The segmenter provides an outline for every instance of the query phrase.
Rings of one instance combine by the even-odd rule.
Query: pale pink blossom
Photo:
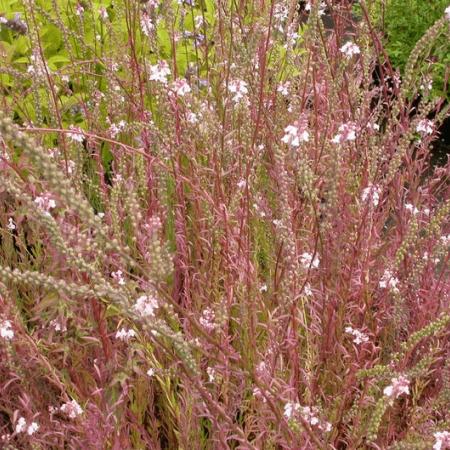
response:
[[[17,433],[21,433],[25,431],[26,427],[26,421],[24,417],[20,417],[17,422],[16,424],[15,431]]]
[[[116,336],[115,334],[116,339],[121,340],[125,342],[129,341],[130,339],[135,337],[136,336],[136,332],[132,329],[128,329],[122,328],[116,332]]]
[[[84,13],[84,11],[85,11],[83,6],[79,3],[76,6],[76,14],[80,17],[82,17]]]
[[[246,97],[248,93],[247,83],[246,82],[242,80],[236,79],[237,80],[232,80],[228,85],[228,89],[230,93],[234,94],[232,100],[236,103],[240,102],[242,99],[246,99]]]
[[[280,83],[277,88],[277,92],[284,96],[288,96],[289,94],[290,82],[288,81],[284,83]]]
[[[213,331],[218,326],[215,322],[215,315],[214,311],[210,308],[205,308],[207,309],[204,309],[200,318],[199,319],[200,324],[209,332]]]
[[[415,215],[416,215],[420,212],[419,211],[415,206],[410,203],[406,203],[405,205],[405,209],[411,213]]]
[[[308,267],[314,268],[318,268],[320,263],[320,259],[316,254],[314,258],[313,257],[312,253],[304,252],[300,257],[300,262],[302,266],[306,269],[310,268]]]
[[[10,321],[8,320],[4,320],[4,321],[0,323],[0,337],[6,340],[12,340],[14,336],[14,332],[12,329],[12,325]]]
[[[358,330],[351,327],[346,327],[345,330],[346,333],[350,334],[354,336],[353,342],[358,345],[369,341],[369,337],[364,333]]]
[[[108,19],[108,15],[107,11],[105,7],[100,7],[98,11],[99,13],[99,15],[102,20],[106,20]]]
[[[155,315],[155,310],[159,307],[158,302],[155,297],[151,295],[147,296],[148,295],[142,295],[136,300],[136,304],[133,307],[136,313],[143,317],[151,317]]]
[[[300,126],[298,123],[293,125],[288,125],[284,130],[285,134],[281,140],[285,143],[293,147],[297,147],[300,146],[300,143],[309,141],[309,133],[304,126]]]
[[[417,132],[422,134],[423,135],[430,135],[434,132],[434,127],[433,122],[427,119],[423,119],[417,124],[416,129]]]
[[[16,224],[15,224],[13,219],[9,217],[7,227],[11,231],[16,229]]]
[[[152,21],[150,16],[146,13],[142,13],[140,21],[141,28],[142,32],[145,36],[150,37],[152,32],[155,30],[155,26]]]
[[[209,382],[214,382],[214,381],[216,377],[216,372],[213,368],[209,367],[208,367],[206,371],[207,373]]]
[[[446,20],[450,22],[450,4],[445,10],[445,16]]]
[[[343,53],[346,57],[350,58],[355,55],[360,54],[360,48],[355,44],[351,42],[346,42],[340,49],[341,53]]]
[[[68,129],[72,131],[68,133],[67,132],[67,136],[73,141],[80,143],[82,143],[84,139],[83,131],[82,129],[78,127],[74,127],[73,125],[70,125]]]
[[[125,285],[125,280],[123,276],[123,272],[120,270],[114,272],[112,272],[111,275],[116,282],[120,285]]]
[[[60,407],[60,410],[68,416],[69,418],[74,419],[83,413],[82,409],[76,400],[71,401],[64,404]]]
[[[46,193],[40,196],[39,196],[34,199],[34,203],[48,214],[50,210],[55,208],[56,204],[55,200],[51,198],[50,194]]]
[[[444,431],[440,432],[434,432],[435,442],[433,446],[433,450],[441,450],[450,449],[450,432],[448,431]],[[448,7],[449,13],[449,21],[450,19],[450,7]]]
[[[167,84],[167,78],[171,73],[169,66],[166,61],[162,60],[155,65],[150,66],[150,75],[149,79],[153,81],[157,81],[163,83],[163,84]]]
[[[346,141],[354,141],[356,138],[356,130],[357,132],[356,124],[352,122],[348,122],[341,125],[340,126],[338,130],[338,132],[333,138],[331,143],[340,144]]]
[[[181,78],[179,78],[172,83],[172,88],[178,96],[184,96],[188,93],[192,91],[189,85],[186,80],[187,79]]]
[[[391,385],[387,386],[383,391],[384,395],[391,398],[395,399],[404,394],[409,395],[410,391],[409,388],[410,382],[407,378],[401,375],[397,378],[392,378]]]
[[[300,404],[295,402],[289,402],[285,404],[284,409],[284,415],[287,420],[291,419],[296,412],[300,411]]]
[[[379,282],[379,287],[383,289],[390,288],[394,293],[398,293],[399,291],[398,287],[397,287],[399,283],[399,279],[394,276],[390,270],[386,269],[382,277]]]
[[[32,422],[27,428],[27,434],[31,436],[32,435],[39,429],[39,425],[35,422]]]
[[[374,207],[378,206],[380,198],[381,190],[381,188],[377,186],[370,184],[369,183],[368,187],[364,188],[362,192],[361,199],[364,202],[370,201],[370,202]]]

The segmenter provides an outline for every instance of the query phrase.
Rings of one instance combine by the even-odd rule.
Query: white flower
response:
[[[434,445],[433,446],[433,450],[441,450],[450,449],[450,432],[448,431],[443,431],[441,432],[436,432],[435,431],[434,436],[436,440]],[[449,21],[450,19],[450,5],[447,9],[449,10]]]
[[[298,147],[301,142],[309,142],[309,132],[305,129],[301,129],[300,127],[293,125],[288,125],[284,130],[285,134],[281,140],[285,143],[294,147]]]
[[[374,207],[378,206],[381,192],[381,188],[380,187],[369,184],[363,191],[361,197],[361,201],[365,202],[369,200]]]
[[[114,272],[112,272],[111,275],[114,279],[120,285],[125,285],[125,280],[123,276],[123,272],[120,270]]]
[[[17,433],[21,433],[25,431],[26,425],[26,421],[24,417],[20,417],[17,422],[15,429],[16,434]]]
[[[284,417],[285,415],[286,419],[290,419],[293,415],[294,413],[299,411],[300,409],[300,405],[299,403],[295,403],[289,402],[285,404],[284,409]]]
[[[208,366],[207,371],[209,382],[213,382],[215,379],[216,373],[214,369]]]
[[[411,213],[415,215],[419,213],[419,211],[416,207],[409,203],[406,203],[405,205],[405,209]]]
[[[315,415],[316,413],[313,409],[308,406],[301,408],[301,414],[307,422],[311,425],[318,425],[320,422],[317,416]]]
[[[423,82],[420,86],[420,89],[423,91],[431,91],[433,86],[433,82],[432,78],[427,78],[429,77],[425,78],[424,78]]]
[[[397,398],[401,395],[410,393],[409,388],[410,381],[405,377],[401,375],[397,378],[393,378],[391,381],[391,385],[387,386],[383,391],[384,395],[388,397]]]
[[[399,290],[397,286],[399,283],[399,279],[393,276],[393,275],[391,271],[386,269],[383,275],[383,276],[379,282],[379,287],[385,289],[389,287],[393,292],[397,293],[400,291]]]
[[[194,23],[196,28],[203,28],[204,24],[204,21],[203,16],[200,15],[196,15],[194,19]]]
[[[44,194],[41,196],[39,196],[34,199],[34,203],[40,208],[43,209],[48,214],[50,210],[55,208],[56,207],[56,203],[54,199],[51,199],[49,194]]]
[[[28,426],[27,430],[27,434],[31,436],[32,435],[39,429],[39,425],[35,422],[33,422]]]
[[[423,119],[417,124],[416,129],[417,132],[425,135],[429,135],[433,133],[434,127],[433,122],[427,119]]]
[[[153,81],[158,81],[164,84],[167,84],[167,78],[171,73],[170,69],[166,61],[162,60],[158,64],[150,66],[150,75],[149,79]]]
[[[11,327],[13,326],[9,320],[4,320],[4,321],[0,323],[0,337],[4,338],[6,340],[12,340],[14,336],[14,332]]]
[[[83,132],[83,131],[81,128],[70,125],[69,128],[72,132],[68,133],[67,134],[68,137],[73,141],[77,142],[82,143],[84,139]]]
[[[252,391],[253,395],[258,398],[260,398],[265,404],[267,401],[265,397],[262,393],[260,389],[258,387],[254,387]]]
[[[122,120],[116,125],[117,124],[113,123],[111,124],[109,130],[110,134],[113,139],[120,133],[124,130],[126,126],[126,122]]]
[[[150,377],[153,377],[155,374],[155,369],[151,368],[145,373]]]
[[[67,331],[67,328],[65,324],[61,322],[57,319],[55,319],[50,322],[50,326],[56,331],[59,332],[63,332]]]
[[[280,83],[280,84],[277,88],[277,92],[284,96],[288,96],[289,94],[290,81],[289,83],[288,81],[284,83]]]
[[[341,53],[343,53],[346,57],[350,58],[355,55],[358,54],[360,54],[360,48],[355,44],[351,42],[347,42],[347,43],[343,45],[340,49]]]
[[[126,342],[130,339],[136,336],[136,332],[132,329],[126,330],[128,329],[122,328],[121,329],[117,331],[115,336],[116,338],[125,342]]]
[[[248,93],[247,84],[245,81],[236,79],[231,81],[228,86],[228,89],[230,93],[234,94],[234,95],[232,99],[235,103],[241,102],[240,101],[245,98]]]
[[[60,407],[60,410],[64,413],[70,418],[75,419],[75,418],[83,413],[82,409],[76,400],[71,401],[64,404]]]
[[[319,7],[319,15],[321,16],[325,14],[326,5],[325,1],[321,1]],[[311,0],[308,0],[305,6],[305,11],[311,11],[312,7]]]
[[[9,217],[8,222],[7,228],[12,231],[12,230],[16,229],[16,225],[11,217],[10,219]]]
[[[267,284],[263,284],[259,289],[260,292],[262,293],[267,292],[268,289]]]
[[[352,328],[353,327],[345,327],[345,332],[354,336],[353,342],[359,345],[360,344],[368,342],[369,340],[368,336],[360,331]]]
[[[151,317],[155,315],[155,311],[158,307],[158,302],[155,297],[151,296],[142,295],[136,300],[136,304],[133,307],[136,313],[137,313],[143,317]]]
[[[182,96],[186,95],[187,93],[191,92],[191,89],[189,85],[186,80],[187,79],[181,78],[176,80],[175,80],[172,85],[172,89],[176,92],[177,95]]]
[[[348,122],[341,125],[340,126],[338,130],[338,134],[336,134],[332,140],[332,143],[339,144],[340,144],[346,141],[354,141],[356,138],[356,124],[352,122]]]
[[[312,296],[313,294],[312,289],[311,291],[311,287],[309,283],[308,283],[304,286],[304,290],[303,290],[305,295],[308,296]]]
[[[445,10],[445,16],[446,20],[450,21],[450,4]]]
[[[306,269],[310,268],[308,267],[314,268],[318,268],[320,263],[320,258],[316,255],[313,260],[313,255],[307,252],[304,252],[300,257],[300,262],[302,266]]]
[[[237,183],[237,187],[242,190],[243,189],[245,189],[246,185],[246,181],[242,179]]]
[[[189,111],[186,116],[186,120],[190,123],[194,124],[198,122],[198,118],[196,113]]]

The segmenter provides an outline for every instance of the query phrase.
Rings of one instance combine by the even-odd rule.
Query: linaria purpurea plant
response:
[[[435,168],[429,161],[439,127],[448,114],[448,104],[419,92],[420,61],[431,56],[433,41],[449,35],[449,20],[445,11],[414,49],[402,79],[391,66],[362,0],[362,21],[351,24],[351,2],[307,2],[300,12],[295,1],[88,1],[26,1],[6,3],[0,31],[2,110],[0,117],[0,437],[3,448],[38,449],[278,449],[447,448],[450,440],[449,297],[449,163]],[[324,27],[321,13],[333,18],[334,27]],[[382,73],[381,84],[372,80],[375,68]],[[19,24],[14,30],[4,20]]]

